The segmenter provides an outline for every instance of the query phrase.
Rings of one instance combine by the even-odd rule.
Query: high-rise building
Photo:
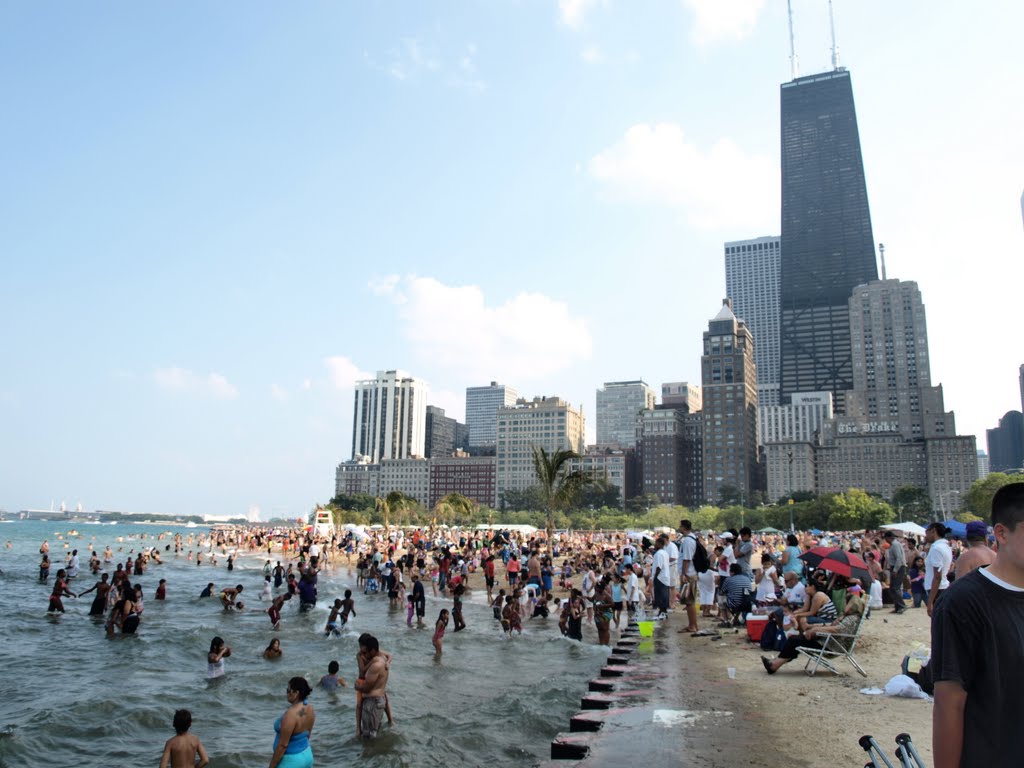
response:
[[[781,85],[781,158],[782,202],[780,261],[780,399],[785,404],[794,392],[832,391],[837,413],[845,413],[845,392],[853,388],[853,380],[848,303],[853,287],[878,279],[869,207],[850,74],[844,68],[799,78]]]
[[[701,412],[689,413],[684,409],[662,405],[643,413],[640,457],[642,493],[655,495],[660,503],[695,507],[704,503],[703,448],[703,416]]]
[[[758,378],[758,401],[761,408],[780,405],[779,388],[780,356],[779,332],[780,262],[780,237],[770,236],[747,240],[728,242],[724,244],[726,272],[726,294],[732,301],[734,313],[744,320],[753,337]]]
[[[379,478],[379,496],[384,497],[393,492],[397,491],[425,506],[429,503],[429,492],[430,460],[423,458],[386,459],[380,463]]]
[[[662,405],[668,408],[682,409],[686,413],[698,413],[703,407],[701,386],[687,382],[670,382],[662,384]]]
[[[950,436],[955,434],[954,415],[945,411],[941,384],[933,387],[931,382],[925,307],[916,282],[888,279],[857,286],[853,291],[848,303],[850,333],[852,345],[853,388],[846,393],[846,416],[859,422],[880,420],[894,425],[894,430],[909,439]]]
[[[496,420],[497,495],[500,500],[504,492],[510,490],[521,491],[538,484],[533,457],[533,447],[543,447],[549,454],[561,450],[570,450],[582,454],[584,447],[585,424],[582,412],[557,397],[535,397],[530,402],[520,397],[515,404],[498,408]]]
[[[495,493],[496,457],[463,457],[431,458],[429,475],[431,508],[447,494],[458,493],[480,504],[495,507],[497,503]]]
[[[1021,410],[1024,411],[1024,364],[1022,364],[1019,369],[1019,381],[1021,401]]]
[[[636,495],[637,484],[636,471],[636,451],[634,447],[598,446],[588,446],[584,453],[568,462],[568,472],[578,471],[594,481],[606,483],[609,489],[614,488],[618,490],[618,505],[620,509],[626,499]]]
[[[654,408],[656,401],[655,391],[641,380],[619,382],[607,382],[596,392],[596,441],[599,446],[627,448],[635,448],[640,438],[641,415],[644,410]]]
[[[945,411],[942,387],[931,383],[925,310],[918,286],[912,281],[882,280],[855,286],[848,302],[851,365],[854,387],[846,392],[846,412],[823,420],[813,436],[794,434],[794,443],[768,443],[766,450],[770,496],[782,490],[812,490],[805,485],[813,479],[815,493],[824,494],[858,488],[890,498],[900,486],[924,487],[932,499],[954,509],[954,497],[962,497],[978,475],[975,437],[956,435],[954,413]]]
[[[987,440],[990,472],[1003,472],[1024,469],[1024,414],[1020,411],[1013,410],[1006,413],[1000,420],[996,428],[987,430]]]
[[[793,393],[790,405],[765,406],[759,407],[760,440],[762,444],[793,441],[808,442],[814,441],[825,420],[833,418],[832,392],[817,392],[815,393]]]
[[[702,379],[703,409],[703,451],[704,495],[713,502],[721,502],[723,488],[729,487],[746,502],[750,504],[751,492],[765,490],[759,457],[757,379],[752,336],[743,321],[736,318],[729,299],[725,299],[721,310],[709,323],[708,330],[703,334]]]
[[[428,405],[426,409],[425,454],[427,458],[451,456],[456,450],[464,450],[468,447],[465,442],[466,433],[465,426],[459,423],[456,419],[446,416],[444,409],[434,406]]]
[[[471,453],[493,453],[496,442],[496,428],[497,412],[499,408],[515,404],[519,393],[513,388],[493,381],[487,386],[466,387],[466,423],[469,433],[469,449]]]
[[[990,473],[989,457],[984,451],[978,450],[977,453],[978,477],[979,481],[985,479]]]
[[[365,455],[374,464],[386,459],[401,459],[424,456],[425,446],[426,404],[428,393],[427,383],[401,370],[377,371],[376,379],[356,381],[353,427],[353,460]]]

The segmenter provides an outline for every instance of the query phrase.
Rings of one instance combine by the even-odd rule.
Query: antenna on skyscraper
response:
[[[839,70],[839,50],[836,41],[835,26],[834,21],[832,0],[829,0],[828,4],[831,39],[832,44],[831,51],[831,61],[833,70]]]
[[[791,75],[793,79],[797,79],[799,70],[798,59],[795,50],[795,44],[793,26],[792,0],[787,0],[788,19],[788,23],[790,47],[790,53]]]
[[[879,243],[879,249],[881,264],[882,281],[887,279],[886,273],[885,252],[885,247],[883,243]]]

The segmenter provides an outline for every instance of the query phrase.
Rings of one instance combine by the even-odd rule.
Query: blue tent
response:
[[[809,531],[814,535],[821,535],[825,532],[819,529],[813,528]]]
[[[944,521],[944,524],[955,537],[963,539],[966,538],[966,524],[955,520]]]

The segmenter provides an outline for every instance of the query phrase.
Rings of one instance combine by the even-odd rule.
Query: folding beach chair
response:
[[[867,677],[866,673],[853,655],[859,635],[863,626],[863,621],[868,610],[866,600],[865,607],[858,620],[853,634],[841,633],[820,635],[824,640],[821,648],[801,647],[797,649],[798,653],[807,657],[805,672],[812,677],[820,667],[824,667],[835,674],[841,674],[834,663],[846,659],[862,676]]]

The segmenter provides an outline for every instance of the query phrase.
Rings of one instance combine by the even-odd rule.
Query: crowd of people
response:
[[[525,624],[556,622],[562,635],[581,642],[589,632],[599,644],[611,645],[612,633],[632,616],[660,621],[676,609],[686,614],[680,633],[698,633],[711,622],[728,626],[742,624],[751,613],[763,613],[778,628],[777,655],[761,659],[766,671],[773,675],[804,648],[818,646],[826,635],[853,636],[861,620],[888,605],[895,616],[917,607],[935,615],[952,583],[964,581],[973,570],[989,568],[998,558],[990,543],[1006,531],[978,522],[968,524],[965,540],[951,539],[943,523],[929,525],[922,539],[895,531],[755,533],[746,527],[713,533],[696,531],[685,518],[676,529],[653,532],[559,532],[549,542],[543,535],[497,530],[414,529],[350,530],[324,535],[308,530],[243,527],[145,544],[116,564],[111,549],[90,552],[88,569],[99,577],[92,586],[76,594],[72,587],[81,576],[77,550],[69,551],[51,590],[49,610],[64,611],[62,599],[95,593],[89,614],[104,616],[107,634],[134,634],[139,628],[144,609],[142,587],[130,579],[172,554],[212,566],[220,554],[230,572],[241,555],[264,559],[260,596],[274,631],[282,626],[282,611],[293,598],[302,613],[317,605],[318,574],[325,568],[349,568],[357,593],[405,611],[407,627],[424,627],[428,594],[440,606],[430,641],[437,659],[443,655],[445,635],[466,629],[465,601],[474,594],[492,608],[493,621],[507,639],[522,633]],[[357,691],[357,735],[376,737],[384,717],[393,722],[386,686],[391,655],[381,652],[376,638],[365,633],[359,640]],[[271,766],[305,765],[315,715],[307,700],[310,689],[304,678],[293,678],[288,684],[288,709],[279,721]],[[824,546],[857,555],[865,561],[863,572],[845,574],[824,567],[810,568],[808,554]],[[201,743],[189,734],[187,711],[175,713],[176,736],[168,742],[164,759],[177,766],[179,755],[192,750],[192,759],[206,760]],[[331,604],[324,635],[340,635],[358,612],[351,588]],[[217,590],[211,581],[200,597],[218,598],[224,611],[245,611],[243,583]],[[209,678],[222,677],[231,650],[221,637],[214,637],[207,657]],[[346,685],[334,660],[318,685],[329,690]],[[48,542],[42,542],[39,580],[48,581],[50,567]],[[284,654],[278,637],[262,653],[267,660]],[[166,581],[162,578],[154,599],[166,598]]]

